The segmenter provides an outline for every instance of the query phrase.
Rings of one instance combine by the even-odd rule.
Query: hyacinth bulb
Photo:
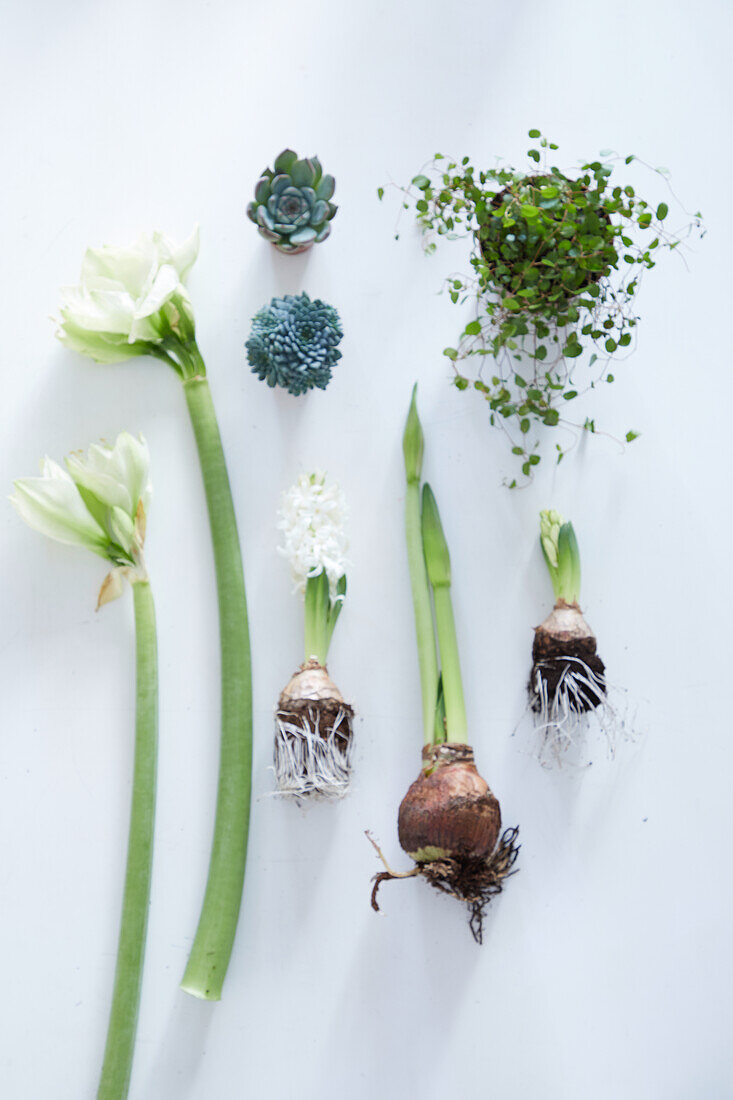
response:
[[[597,651],[596,636],[585,620],[578,604],[559,599],[550,614],[535,631],[532,654],[533,666],[530,681],[530,697],[532,708],[537,712],[562,713],[568,711],[580,714],[593,710],[604,702],[606,695],[605,666]]]
[[[310,659],[299,668],[281,694],[277,705],[274,751],[274,770],[279,793],[299,799],[311,796],[340,799],[348,792],[351,774],[351,760],[354,712],[328,674],[327,668],[315,659]]]

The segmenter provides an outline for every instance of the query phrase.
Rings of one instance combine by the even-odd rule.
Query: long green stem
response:
[[[196,935],[181,986],[194,996],[211,1000],[220,999],[237,925],[244,881],[251,796],[252,725],[251,661],[245,589],[237,526],[223,450],[211,394],[206,379],[197,375],[183,383],[197,444],[206,495],[213,544],[217,583],[221,653],[221,740],[218,787],[212,850],[204,899]]]
[[[152,870],[158,735],[158,684],[155,610],[149,582],[140,581],[133,584],[136,631],[136,721],[134,770],[124,895],[112,1002],[102,1072],[97,1096],[99,1100],[124,1100],[128,1094],[133,1057],[142,979]]]

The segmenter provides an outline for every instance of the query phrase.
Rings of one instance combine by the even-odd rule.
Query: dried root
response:
[[[466,903],[470,913],[469,926],[476,942],[480,944],[483,938],[483,922],[487,908],[493,897],[501,893],[506,879],[515,873],[514,866],[521,846],[517,842],[518,826],[504,831],[494,852],[487,858],[447,858],[417,864],[408,872],[394,872],[389,866],[380,849],[368,832],[367,835],[384,865],[386,870],[374,876],[371,903],[374,910],[379,911],[377,896],[380,885],[384,881],[421,875],[435,888]]]

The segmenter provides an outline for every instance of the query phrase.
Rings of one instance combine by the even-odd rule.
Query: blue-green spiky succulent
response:
[[[273,298],[269,305],[262,308],[253,318],[250,336],[246,343],[247,357],[254,373],[272,387],[278,385],[297,396],[312,388],[325,389],[330,381],[332,368],[342,356],[337,347],[343,335],[339,316],[335,308],[317,299],[312,301],[305,292],[298,296],[287,295],[282,298]]]
[[[328,237],[337,207],[330,200],[335,190],[335,180],[331,175],[324,175],[318,158],[299,159],[296,153],[286,148],[275,160],[274,170],[266,167],[255,188],[255,199],[247,206],[247,215],[258,227],[259,233],[283,252],[291,254],[302,252]]]

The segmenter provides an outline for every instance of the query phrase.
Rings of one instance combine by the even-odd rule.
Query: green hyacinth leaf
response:
[[[285,149],[279,154],[274,163],[275,174],[284,173],[289,173],[292,166],[297,160],[297,153],[289,149]]]
[[[335,188],[335,180],[333,176],[325,174],[316,187],[316,194],[318,199],[329,200],[333,195]]]

